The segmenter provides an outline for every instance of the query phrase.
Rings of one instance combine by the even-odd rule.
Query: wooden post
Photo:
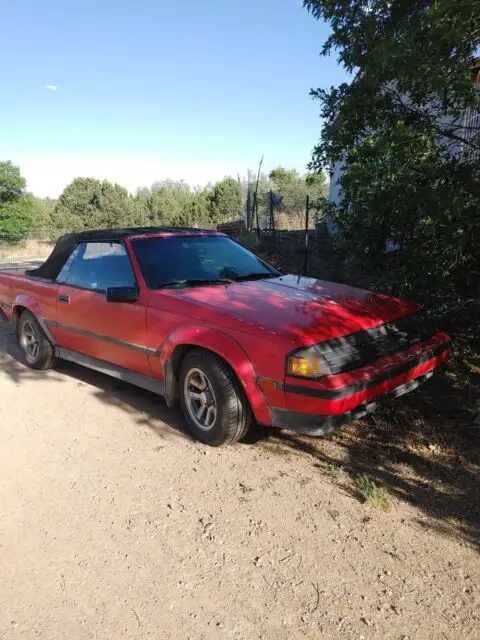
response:
[[[308,194],[306,197],[306,207],[305,230],[305,237],[304,260],[304,275],[308,274],[307,273],[307,268],[308,246],[308,238],[309,222],[309,218],[310,202]]]

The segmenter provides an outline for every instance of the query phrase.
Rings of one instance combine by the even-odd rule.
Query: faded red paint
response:
[[[12,319],[16,305],[24,307],[45,321],[59,346],[162,380],[165,374],[165,366],[178,346],[191,345],[211,350],[223,358],[237,375],[251,404],[256,419],[263,424],[271,424],[271,408],[286,409],[302,414],[337,415],[346,412],[430,371],[448,359],[448,336],[438,333],[427,342],[418,344],[387,358],[380,359],[368,366],[338,375],[327,376],[316,381],[285,377],[286,358],[293,350],[365,330],[417,312],[418,305],[387,296],[324,281],[288,275],[274,279],[172,290],[151,291],[147,288],[128,238],[126,243],[141,293],[137,304],[109,304],[103,294],[31,279],[19,271],[0,271],[0,302],[7,318]],[[337,390],[384,375],[399,364],[406,364],[409,370],[367,389],[338,399],[326,400],[284,391],[284,385],[291,384],[315,391]],[[59,295],[68,295],[71,303],[63,306],[58,300]],[[145,234],[135,237],[170,236],[174,234]],[[271,382],[260,387],[259,377]]]

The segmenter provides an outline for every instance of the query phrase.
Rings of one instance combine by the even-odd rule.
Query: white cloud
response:
[[[140,187],[151,186],[154,182],[167,179],[184,180],[192,186],[201,186],[221,179],[228,175],[234,176],[246,174],[247,167],[230,164],[209,164],[190,161],[170,163],[156,158],[132,156],[124,157],[118,156],[49,154],[51,155],[19,156],[13,158],[14,163],[18,165],[27,182],[27,189],[38,197],[58,197],[66,186],[76,177],[92,177],[118,183],[133,193]]]
[[[57,85],[49,84],[45,85],[44,86],[44,87],[46,90],[54,92],[57,91],[58,87]]]

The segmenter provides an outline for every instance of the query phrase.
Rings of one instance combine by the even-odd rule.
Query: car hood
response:
[[[298,345],[313,344],[368,329],[419,311],[419,305],[383,295],[335,283],[290,275],[286,275],[278,278],[216,286],[183,289],[174,293],[181,298],[221,311],[219,318],[225,314],[241,322],[243,329],[253,331],[257,328],[272,334],[282,334]]]

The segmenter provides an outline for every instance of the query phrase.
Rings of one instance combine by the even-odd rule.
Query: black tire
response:
[[[43,370],[52,368],[56,362],[54,347],[45,334],[38,321],[31,312],[26,310],[22,312],[17,325],[17,334],[26,364],[32,369]],[[32,333],[37,344],[37,349],[32,349],[29,345]]]
[[[249,403],[237,378],[226,363],[219,357],[212,353],[201,349],[195,349],[187,354],[182,363],[179,378],[181,407],[190,432],[194,437],[202,442],[211,446],[219,446],[236,442],[245,436],[252,422],[252,413]],[[216,415],[210,427],[199,428],[198,424],[191,414],[192,403],[187,396],[189,385],[185,382],[197,371],[202,372],[211,387],[207,390],[213,392],[213,401],[216,406]]]

